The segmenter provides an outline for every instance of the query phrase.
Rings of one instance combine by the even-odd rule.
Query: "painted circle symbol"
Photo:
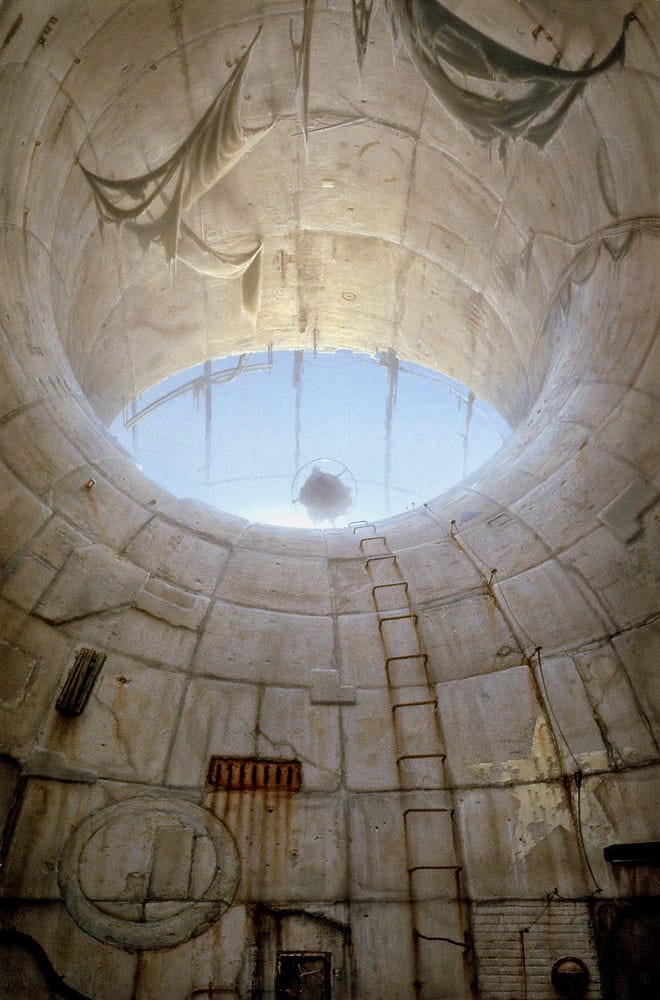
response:
[[[208,810],[188,802],[144,797],[111,805],[87,817],[73,832],[63,849],[58,870],[59,889],[69,914],[84,931],[104,943],[136,952],[170,947],[203,932],[228,909],[234,897],[240,876],[239,852],[229,829]]]

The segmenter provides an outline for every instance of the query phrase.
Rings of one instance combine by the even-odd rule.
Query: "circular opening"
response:
[[[501,416],[462,385],[437,372],[399,359],[392,350],[372,356],[345,350],[330,352],[274,350],[218,359],[176,372],[128,403],[110,426],[110,431],[135,460],[145,474],[177,496],[200,500],[218,509],[263,523],[298,527],[341,526],[357,519],[376,520],[414,508],[463,480],[497,452],[510,430]]]

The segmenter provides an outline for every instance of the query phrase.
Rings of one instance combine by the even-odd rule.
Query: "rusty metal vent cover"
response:
[[[106,654],[83,646],[77,654],[56,703],[56,708],[59,713],[65,716],[77,716],[81,714],[87,703],[102,666],[106,659]]]
[[[301,784],[301,761],[295,760],[212,756],[210,760],[207,777],[207,784],[215,789],[245,791],[263,789],[271,789],[284,792],[299,791]]]

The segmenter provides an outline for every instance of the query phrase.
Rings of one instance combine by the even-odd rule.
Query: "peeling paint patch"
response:
[[[553,738],[547,720],[540,715],[536,720],[529,757],[517,758],[511,760],[484,762],[471,766],[470,769],[476,781],[492,784],[536,780],[556,776],[559,770]]]
[[[606,796],[601,803],[600,789],[606,793],[608,788],[608,779],[604,779],[588,786],[591,794],[583,794],[581,814],[583,836],[592,844],[600,848],[606,843],[616,840],[617,834],[615,824],[609,820],[604,804]]]
[[[519,804],[518,812],[513,830],[513,852],[516,859],[523,859],[556,829],[563,828],[572,835],[573,831],[571,816],[567,808],[562,787],[556,784],[536,784],[520,786],[510,791]]]

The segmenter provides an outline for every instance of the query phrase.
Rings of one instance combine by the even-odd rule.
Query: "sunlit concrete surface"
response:
[[[92,1000],[182,1000],[198,997],[278,1000],[303,982],[311,1000],[553,1000],[552,965],[567,955],[580,959],[590,976],[581,996],[639,1000],[657,994],[658,843],[657,462],[658,7],[652,0],[444,0],[466,27],[544,66],[576,71],[605,61],[625,29],[625,55],[583,82],[544,144],[530,130],[505,142],[476,138],[474,121],[432,94],[401,31],[395,60],[383,4],[374,5],[358,72],[351,2],[5,0],[0,9],[0,403],[2,907],[0,992],[11,998],[86,997]],[[172,496],[143,475],[106,429],[124,404],[174,371],[272,346],[279,350],[380,352],[442,372],[493,406],[514,430],[502,449],[478,471],[422,506],[372,524],[300,530],[265,525]],[[193,155],[186,162],[189,199],[165,189],[145,211],[140,232],[103,206],[88,174],[113,182],[151,174],[181,151],[256,36],[236,99],[245,141],[222,176],[204,185]],[[475,80],[444,63],[451,86],[489,99],[492,120],[527,94],[531,79]],[[98,677],[72,701],[55,706],[83,648],[106,654]],[[211,756],[243,761],[222,787],[208,781]],[[604,847],[647,844],[631,865],[605,860]],[[281,778],[292,761],[301,762],[299,791]],[[135,205],[147,193],[142,182],[127,189]],[[196,249],[210,274],[186,264]]]

